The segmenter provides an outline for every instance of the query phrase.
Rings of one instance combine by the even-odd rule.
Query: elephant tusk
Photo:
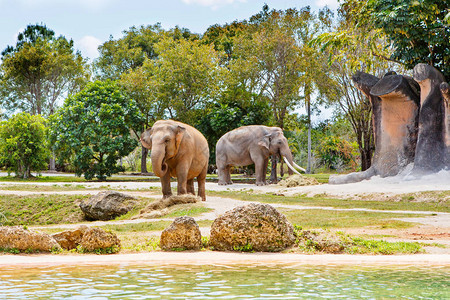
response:
[[[302,175],[296,170],[295,169],[289,162],[286,157],[283,156],[283,158],[288,167],[295,173],[299,175]]]
[[[300,170],[306,173],[306,170],[303,168],[299,166],[294,162],[293,163],[294,167],[295,167]]]

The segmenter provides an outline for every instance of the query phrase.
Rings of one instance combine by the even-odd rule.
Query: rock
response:
[[[293,227],[287,220],[285,216],[268,204],[257,204],[253,203],[245,206],[239,206],[216,219],[211,226],[210,245],[216,250],[258,251],[263,251],[272,252],[281,251],[293,245],[296,240]]]
[[[120,241],[116,235],[116,234],[104,230],[99,228],[91,228],[87,226],[83,225],[74,230],[65,231],[60,233],[54,234],[53,237],[61,246],[63,248],[67,250],[76,249],[79,245],[84,250],[88,251],[103,250],[110,248],[116,248],[116,250],[120,249]]]
[[[3,225],[0,229],[0,248],[5,249],[16,249],[20,251],[44,251],[49,252],[53,250],[60,250],[61,248],[54,238],[49,235],[45,233],[35,232],[27,230],[19,226],[9,227]]]
[[[298,238],[299,246],[309,250],[319,251],[327,253],[341,253],[345,247],[343,242],[341,238],[337,235],[328,231],[320,230],[311,231],[307,230],[303,230],[298,234]]]
[[[161,235],[160,241],[160,245],[161,249],[166,250],[180,249],[191,250],[199,250],[202,246],[201,235],[200,230],[198,225],[192,217],[184,216],[182,217],[177,217],[170,226],[163,231]]]
[[[107,192],[102,192],[80,203],[80,207],[85,215],[86,219],[91,220],[110,220],[127,213],[127,212],[131,210],[136,206],[137,202],[136,198],[125,194],[114,191],[105,191]]]
[[[80,244],[83,249],[88,251],[103,250],[110,248],[115,248],[116,252],[120,248],[121,244],[116,234],[104,230],[99,228],[90,228],[85,231],[81,240]]]
[[[278,184],[285,187],[308,186],[309,185],[317,185],[320,183],[314,178],[312,178],[296,174],[288,177],[285,179],[281,180]]]
[[[87,226],[83,225],[78,228],[74,230],[61,232],[62,233],[53,234],[52,237],[59,243],[61,247],[67,250],[76,249],[78,245],[80,245],[83,236],[85,232],[90,229]]]

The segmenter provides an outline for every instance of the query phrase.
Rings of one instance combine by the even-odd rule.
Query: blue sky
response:
[[[115,38],[122,37],[122,31],[134,25],[137,26],[160,23],[165,30],[177,26],[189,28],[192,32],[203,33],[210,25],[227,23],[237,20],[247,19],[260,11],[265,2],[270,8],[283,9],[294,7],[299,8],[309,5],[316,11],[326,5],[334,10],[337,6],[337,0],[267,0],[263,1],[253,0],[131,0],[125,1],[121,0],[0,0],[0,52],[8,45],[15,45],[17,34],[23,31],[28,24],[44,23],[58,35],[63,35],[74,40],[76,48],[81,51],[83,56],[92,59],[98,56],[97,46],[108,40],[111,34]]]

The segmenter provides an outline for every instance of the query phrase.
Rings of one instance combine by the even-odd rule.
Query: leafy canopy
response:
[[[411,69],[418,63],[427,63],[435,67],[441,71],[446,78],[450,78],[450,41],[449,2],[441,0],[367,0],[359,14],[359,22],[365,26],[366,22],[375,29],[379,29],[385,32],[389,41],[394,46],[394,51],[391,58],[399,61],[404,64],[407,68]]]
[[[85,89],[73,96],[68,97],[61,109],[51,117],[51,138],[55,151],[59,154],[59,158],[71,158],[77,175],[84,174],[85,178],[89,180],[95,177],[100,180],[105,180],[107,176],[122,171],[122,167],[117,165],[117,161],[134,150],[137,145],[136,139],[132,137],[131,132],[139,128],[142,121],[142,117],[135,102],[122,92],[114,82],[110,81],[103,82],[97,81],[87,85]]]
[[[33,116],[27,113],[20,113],[15,115],[10,119],[0,123],[0,166],[5,167],[10,171],[14,171],[18,177],[25,178],[31,177],[31,170],[38,171],[46,169],[49,156],[49,153],[46,141],[46,134],[47,130],[45,126],[45,119],[38,115]]]
[[[10,46],[2,52],[2,63],[0,67],[0,103],[7,112],[13,112],[17,110],[25,111],[34,114],[48,115],[53,113],[59,100],[80,89],[89,78],[89,72],[85,61],[79,52],[75,52],[72,40],[68,41],[63,35],[55,39],[53,31],[39,25],[30,25],[19,36],[16,48]]]

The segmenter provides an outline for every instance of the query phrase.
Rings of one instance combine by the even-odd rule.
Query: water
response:
[[[28,268],[3,268],[0,274],[0,299],[320,299],[450,299],[450,275],[446,267],[391,267],[293,266],[282,265],[264,266],[141,266],[126,265],[120,266],[95,266]]]

